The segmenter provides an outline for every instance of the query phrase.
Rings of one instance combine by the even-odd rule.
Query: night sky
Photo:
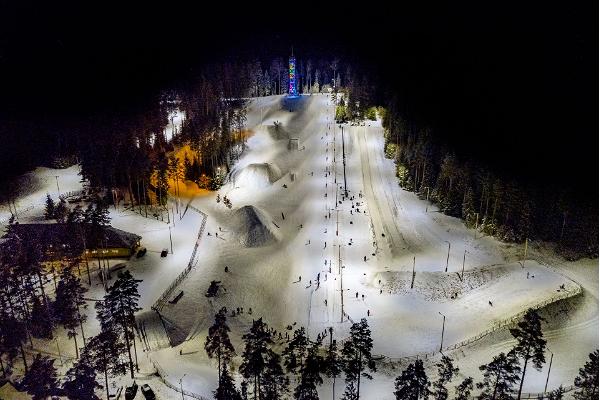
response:
[[[526,6],[501,2],[497,8],[449,5],[418,10],[405,6],[393,11],[381,4],[367,3],[360,9],[334,2],[311,5],[297,2],[287,11],[285,1],[273,6],[263,2],[242,7],[224,3],[211,10],[164,2],[160,8],[144,4],[124,6],[101,2],[83,9],[75,4],[47,2],[42,5],[16,3],[0,6],[0,123],[9,121],[0,132],[9,141],[21,128],[34,133],[36,125],[63,125],[93,113],[140,107],[162,88],[184,83],[205,64],[217,60],[286,57],[292,45],[298,58],[342,57],[369,73],[377,87],[379,100],[396,93],[405,105],[405,114],[420,124],[432,127],[435,134],[462,157],[474,158],[493,167],[500,173],[527,180],[564,181],[597,197],[598,133],[598,5],[583,1],[580,6],[565,2],[561,8],[544,4]]]

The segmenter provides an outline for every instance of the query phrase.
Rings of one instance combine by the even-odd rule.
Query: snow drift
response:
[[[236,186],[254,189],[266,188],[281,178],[282,174],[278,166],[272,163],[252,163],[234,173],[234,181]]]
[[[278,237],[271,227],[272,223],[270,217],[263,211],[253,206],[247,205],[235,211],[234,217],[235,227],[240,243],[246,247],[259,247],[269,245],[278,241]]]

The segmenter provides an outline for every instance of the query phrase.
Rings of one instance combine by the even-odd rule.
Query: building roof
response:
[[[27,242],[36,241],[44,246],[44,250],[50,250],[53,248],[63,248],[68,247],[70,243],[77,242],[72,240],[75,235],[82,235],[87,248],[99,247],[110,248],[130,248],[136,245],[141,238],[141,236],[115,228],[111,226],[102,226],[100,231],[95,231],[91,224],[87,223],[34,223],[30,224],[15,224],[10,226],[7,233],[4,237],[11,237],[14,235]],[[99,243],[98,246],[94,246],[94,242]]]

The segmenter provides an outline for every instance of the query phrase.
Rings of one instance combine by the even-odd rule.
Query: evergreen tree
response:
[[[515,384],[519,381],[519,377],[520,369],[518,359],[512,350],[509,354],[501,353],[492,360],[489,364],[478,367],[483,373],[484,381],[477,383],[477,388],[482,389],[481,400],[505,400],[512,399],[511,393]]]
[[[71,210],[70,211],[67,216],[66,223],[70,223],[71,224],[76,223],[80,223],[84,221],[84,213],[81,206],[77,205],[76,207]]]
[[[291,373],[296,373],[302,369],[303,361],[306,356],[309,343],[304,327],[300,327],[299,329],[295,330],[292,338],[282,353],[286,370]]]
[[[37,296],[33,296],[29,324],[32,335],[37,338],[51,339],[53,337],[52,332],[54,325],[53,317],[49,309],[46,305],[48,301],[42,302]]]
[[[49,194],[47,194],[45,204],[45,212],[44,216],[46,220],[49,220],[54,218],[55,207],[55,203],[53,199],[51,198]]]
[[[262,378],[262,385],[263,391],[262,400],[278,400],[285,396],[289,390],[289,380],[285,374],[281,364],[281,357],[276,353],[269,349],[267,355],[265,371]]]
[[[218,362],[218,375],[220,380],[221,371],[226,368],[228,363],[235,354],[235,350],[230,340],[229,335],[230,329],[226,322],[226,314],[227,310],[224,306],[215,316],[215,322],[209,329],[204,346],[208,356],[212,358],[216,357]]]
[[[82,359],[89,360],[89,364],[93,367],[95,371],[102,373],[104,376],[107,399],[110,398],[109,387],[109,376],[117,376],[126,374],[127,363],[121,360],[121,355],[125,350],[125,346],[116,329],[114,330],[102,330],[98,335],[91,338],[84,351],[85,357]]]
[[[33,400],[45,400],[56,392],[58,388],[57,372],[54,366],[54,361],[48,357],[37,354],[29,370],[25,375],[22,382],[21,382],[24,389],[32,396]]]
[[[436,364],[438,372],[438,380],[433,383],[433,396],[435,400],[446,400],[448,397],[448,391],[446,385],[452,380],[454,376],[458,373],[459,369],[454,366],[451,359],[447,356],[443,356],[440,362]]]
[[[466,377],[455,389],[455,400],[467,400],[471,399],[471,393],[473,389],[473,378],[469,377]]]
[[[24,350],[23,345],[27,339],[27,332],[25,323],[6,312],[0,307],[0,355],[3,353],[7,353],[10,363],[19,351],[24,365],[25,372],[27,373],[28,369],[27,361]]]
[[[407,368],[395,379],[395,387],[396,391],[394,393],[397,400],[414,400],[427,399],[431,393],[430,388],[430,383],[423,366],[422,360],[417,359],[414,363],[409,364]]]
[[[317,390],[317,386],[319,386],[324,382],[321,376],[323,364],[323,359],[319,354],[320,342],[315,342],[309,347],[306,359],[302,367],[300,381],[294,392],[294,398],[297,400],[318,400],[319,398]]]
[[[564,397],[565,390],[564,389],[562,385],[561,384],[558,388],[549,393],[547,399],[550,400],[562,400]]]
[[[342,397],[342,400],[357,400],[359,399],[355,382],[356,381],[352,380],[347,382],[344,393]]]
[[[67,397],[71,400],[98,400],[99,398],[95,394],[95,390],[103,387],[96,381],[96,371],[92,363],[90,362],[88,354],[84,353],[81,359],[75,363],[73,367],[68,370],[67,375],[68,380],[64,383],[63,388]]]
[[[54,218],[60,223],[64,223],[67,216],[69,212],[65,201],[61,199],[56,206],[54,210]]]
[[[585,363],[584,367],[579,369],[579,374],[575,379],[574,384],[577,389],[574,394],[574,398],[578,400],[597,399],[598,395],[599,379],[598,380],[599,364],[599,352],[597,350],[589,354],[589,360]]]
[[[351,324],[350,333],[350,340],[346,341],[342,350],[342,354],[344,359],[344,371],[346,375],[346,383],[355,382],[356,392],[357,398],[360,398],[360,388],[361,376],[371,380],[373,377],[364,370],[375,371],[375,365],[372,359],[371,351],[373,346],[373,341],[371,337],[371,333],[366,319],[362,318],[360,322]]]
[[[339,355],[337,345],[337,341],[333,339],[333,328],[331,327],[329,328],[330,338],[330,344],[328,348],[326,357],[324,361],[324,370],[327,377],[332,378],[332,391],[335,398],[335,382],[337,377],[341,374],[342,370],[343,364],[342,360]]]
[[[528,309],[522,320],[518,324],[516,328],[510,329],[511,335],[517,339],[517,344],[514,349],[515,354],[523,360],[523,365],[517,399],[520,399],[527,366],[530,359],[535,369],[540,370],[545,362],[544,352],[546,347],[546,341],[543,337],[541,326],[543,320],[536,311],[532,309]]]
[[[135,350],[134,329],[136,328],[135,313],[141,309],[138,305],[138,300],[140,296],[138,289],[138,285],[141,280],[134,279],[129,270],[119,274],[117,279],[113,286],[110,287],[102,302],[98,302],[96,305],[98,317],[103,331],[112,330],[116,329],[124,338],[129,360],[129,366],[131,378],[134,379],[134,364],[131,352],[131,344],[132,342]]]
[[[76,351],[76,357],[79,358],[79,350],[77,342],[77,328],[80,328],[83,336],[83,323],[87,319],[86,315],[80,313],[80,306],[85,304],[83,297],[85,290],[81,284],[80,280],[73,274],[71,268],[68,267],[63,269],[57,286],[56,295],[56,299],[54,303],[54,314],[58,322],[64,326],[68,333],[68,336],[73,339]]]
[[[261,381],[266,365],[266,358],[268,354],[268,346],[272,341],[267,325],[260,319],[254,321],[249,332],[243,335],[245,346],[242,356],[243,360],[240,366],[240,372],[244,378],[253,380],[253,394],[254,400],[262,398]]]
[[[241,400],[242,397],[236,388],[233,380],[229,372],[229,369],[225,366],[222,371],[219,378],[219,384],[215,392],[214,391],[215,400]]]

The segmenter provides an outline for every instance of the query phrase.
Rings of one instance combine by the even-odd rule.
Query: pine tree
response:
[[[80,223],[84,221],[84,213],[81,206],[77,205],[76,207],[71,210],[70,211],[67,216],[66,223],[72,224],[75,223]]]
[[[266,364],[266,358],[268,354],[268,346],[272,341],[267,325],[260,319],[254,321],[249,332],[243,335],[245,346],[242,356],[243,360],[240,366],[240,372],[244,378],[253,380],[253,392],[254,400],[259,399],[259,393],[262,394],[261,385],[261,379],[265,370]]]
[[[372,380],[372,376],[364,371],[367,369],[370,371],[375,371],[375,365],[372,359],[371,351],[373,346],[373,341],[371,337],[371,333],[367,321],[364,317],[360,322],[351,324],[350,333],[350,340],[344,343],[342,353],[344,360],[344,371],[346,375],[346,383],[355,382],[357,398],[360,398],[360,388],[361,376]]]
[[[80,313],[80,306],[85,304],[83,297],[85,290],[81,284],[80,280],[73,274],[71,268],[67,267],[62,270],[60,279],[57,286],[56,295],[56,299],[54,303],[54,313],[57,320],[68,331],[68,336],[74,340],[77,359],[79,356],[79,350],[77,342],[77,328],[80,328],[83,337],[83,323],[87,319],[86,315]]]
[[[23,379],[22,384],[23,388],[32,396],[33,400],[45,400],[50,396],[56,393],[58,386],[57,373],[54,365],[54,361],[48,357],[37,354],[28,371]]]
[[[471,393],[473,389],[473,378],[469,377],[466,377],[455,389],[455,400],[467,400],[471,399]]]
[[[519,381],[519,377],[520,369],[518,359],[512,350],[509,354],[501,353],[492,360],[489,364],[478,367],[483,373],[484,381],[477,383],[477,388],[482,389],[480,397],[483,400],[505,400],[512,399],[511,393],[515,384]]]
[[[306,356],[309,343],[304,327],[301,327],[294,331],[292,338],[282,353],[284,361],[284,365],[289,373],[296,373],[302,369],[303,361]]]
[[[431,393],[429,388],[431,384],[430,383],[423,366],[422,360],[417,359],[414,363],[409,364],[407,368],[395,379],[395,387],[396,391],[394,393],[397,400],[414,400],[427,399]]]
[[[265,370],[262,379],[262,390],[263,388],[262,400],[277,400],[282,398],[289,392],[289,380],[284,371],[281,364],[281,357],[276,353],[269,349],[267,355]]]
[[[452,380],[454,376],[458,373],[459,369],[454,366],[451,359],[447,356],[443,356],[440,362],[436,364],[438,371],[438,380],[433,383],[433,396],[435,400],[446,400],[448,397],[448,391],[445,386]]]
[[[111,286],[104,298],[104,302],[98,302],[96,305],[98,317],[103,331],[116,329],[124,338],[129,360],[129,366],[131,378],[134,379],[134,364],[131,352],[131,342],[135,348],[134,329],[136,328],[135,313],[141,309],[138,305],[138,300],[140,296],[138,289],[138,285],[141,280],[134,279],[129,270],[119,274],[117,279],[113,286]]]
[[[51,198],[49,194],[47,194],[45,204],[45,212],[44,216],[46,220],[49,220],[54,218],[55,207],[55,203],[53,199]]]
[[[598,395],[599,379],[598,380],[599,364],[599,352],[597,350],[589,354],[589,360],[585,363],[584,367],[579,369],[579,374],[575,379],[574,384],[577,390],[574,394],[574,398],[578,400],[597,399]]]
[[[227,367],[224,367],[222,371],[219,378],[219,384],[217,388],[214,392],[215,400],[241,400],[242,397],[235,387],[235,384],[231,376]]]
[[[69,211],[64,200],[61,199],[56,206],[54,210],[54,218],[60,223],[64,223]]]
[[[330,338],[330,344],[328,348],[326,357],[324,361],[324,370],[327,377],[332,378],[332,391],[335,398],[335,382],[337,377],[341,374],[343,365],[342,361],[339,355],[337,345],[337,341],[333,339],[333,328],[331,327],[329,328]]]
[[[49,309],[46,305],[48,301],[42,302],[37,296],[33,296],[29,324],[33,336],[37,338],[51,339],[53,337],[52,332],[54,325],[53,317]]]
[[[356,381],[352,380],[347,382],[344,393],[342,397],[342,400],[357,400],[359,399],[355,382]]]
[[[565,390],[564,389],[562,385],[561,384],[558,388],[549,393],[547,399],[550,400],[562,400],[564,397]]]
[[[540,370],[545,362],[544,352],[546,347],[546,341],[543,337],[541,326],[541,322],[544,321],[534,309],[528,309],[521,322],[518,323],[517,328],[510,329],[511,335],[517,339],[517,344],[514,349],[515,354],[523,360],[523,365],[517,399],[520,399],[525,375],[528,362],[531,360],[535,369]]]
[[[121,360],[121,355],[125,350],[125,346],[116,329],[112,330],[103,330],[98,335],[91,338],[84,351],[85,356],[84,359],[89,360],[89,364],[98,372],[103,373],[105,382],[105,388],[108,400],[110,398],[109,387],[109,376],[117,376],[126,374],[127,364]]]
[[[323,359],[319,354],[320,342],[315,342],[309,347],[306,359],[302,367],[301,372],[300,381],[294,392],[294,398],[297,400],[318,400],[319,398],[317,390],[317,386],[319,386],[324,382],[321,376],[323,363]]]
[[[96,381],[96,371],[92,363],[90,362],[89,355],[84,352],[80,360],[75,363],[73,367],[68,370],[67,375],[68,380],[63,384],[63,388],[67,397],[71,400],[95,400],[100,399],[95,394],[95,389],[103,387]]]
[[[221,371],[226,368],[228,363],[235,354],[235,350],[230,340],[229,335],[230,329],[226,322],[226,314],[227,310],[223,307],[215,316],[215,322],[209,329],[204,346],[208,356],[212,358],[216,357],[218,362],[218,375],[220,380]]]

